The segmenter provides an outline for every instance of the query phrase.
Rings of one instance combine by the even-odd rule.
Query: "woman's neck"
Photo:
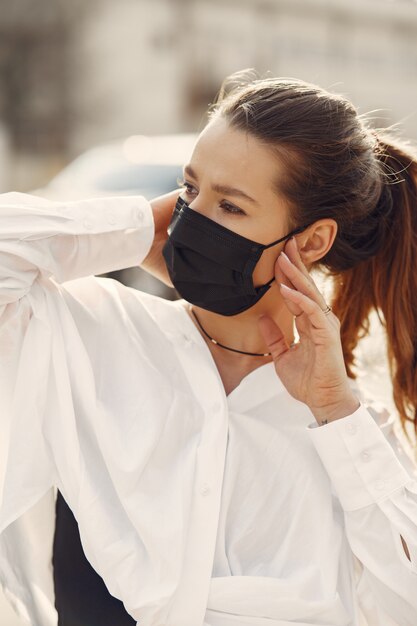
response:
[[[187,308],[189,315],[209,346],[213,354],[218,354],[224,363],[245,368],[246,365],[252,369],[255,364],[260,365],[272,360],[272,356],[256,356],[246,355],[227,350],[211,342],[204,332],[217,342],[240,351],[262,354],[269,352],[259,329],[258,320],[262,313],[272,318],[283,332],[289,345],[294,341],[294,325],[293,318],[281,298],[273,297],[268,294],[253,307],[244,312],[234,316],[223,316],[188,303]],[[194,316],[193,311],[197,318],[204,331],[200,327]]]

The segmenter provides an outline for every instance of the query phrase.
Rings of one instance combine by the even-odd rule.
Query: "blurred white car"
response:
[[[182,176],[182,168],[189,160],[198,136],[194,133],[149,136],[141,135],[134,135],[121,140],[96,146],[86,151],[69,164],[44,187],[32,192],[47,198],[59,200],[73,200],[90,197],[97,197],[111,195],[142,195],[149,200],[155,197],[176,189],[178,185],[177,179]],[[139,268],[127,268],[127,269],[106,274],[130,286],[171,299],[176,299],[176,292],[161,283]]]
[[[34,192],[52,199],[75,199],[86,197],[109,195],[142,195],[149,199],[177,188],[177,177],[182,175],[182,167],[190,157],[198,135],[193,133],[185,134],[158,135],[152,136],[134,135],[121,140],[92,147],[70,163],[44,187]]]

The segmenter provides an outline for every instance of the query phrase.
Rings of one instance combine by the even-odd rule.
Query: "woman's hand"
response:
[[[351,414],[360,406],[360,402],[350,389],[344,361],[340,337],[340,322],[332,312],[325,314],[326,303],[302,261],[295,238],[291,238],[285,245],[285,252],[277,258],[275,278],[279,284],[284,301],[289,310],[295,317],[295,322],[300,341],[291,347],[288,345],[282,332],[271,318],[263,316],[259,321],[261,331],[274,360],[276,372],[288,391],[294,398],[307,404],[319,424],[329,422]]]
[[[167,229],[172,217],[176,202],[182,190],[180,188],[151,200],[150,202],[153,212],[155,227],[155,237],[151,249],[141,265],[143,269],[157,278],[170,287],[173,286],[168,273],[162,253],[163,247],[167,239]]]

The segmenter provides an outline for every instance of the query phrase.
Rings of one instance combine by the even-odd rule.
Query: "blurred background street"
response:
[[[205,123],[205,112],[227,74],[248,67],[275,75],[299,77],[350,97],[362,113],[374,110],[374,126],[382,126],[400,122],[406,135],[417,139],[417,36],[417,4],[412,0],[145,0],[97,0],[64,2],[60,0],[13,0],[0,0],[0,192],[12,189],[29,190],[43,185],[73,158],[92,146],[132,135],[186,132],[199,132]]]
[[[370,112],[375,129],[398,124],[399,134],[417,143],[417,2],[413,0],[199,0],[70,0],[0,0],[0,193],[12,190],[37,193],[62,200],[90,195],[142,194],[149,199],[176,188],[181,168],[191,151],[197,133],[205,126],[207,108],[213,101],[225,76],[233,72],[251,67],[262,75],[297,77],[350,97],[362,115]],[[176,294],[142,273],[139,268],[129,268],[112,275],[127,284],[174,299]],[[0,626],[20,626],[24,623],[17,618],[0,591]]]

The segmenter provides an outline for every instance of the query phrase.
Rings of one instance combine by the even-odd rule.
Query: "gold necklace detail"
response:
[[[206,331],[201,324],[197,316],[194,311],[190,309],[200,328],[207,338],[214,344],[224,349],[234,352],[246,355],[255,356],[262,356],[260,357],[270,356],[271,354],[270,352],[264,353],[258,353],[248,352],[232,348],[224,345],[220,343],[211,337]]]

